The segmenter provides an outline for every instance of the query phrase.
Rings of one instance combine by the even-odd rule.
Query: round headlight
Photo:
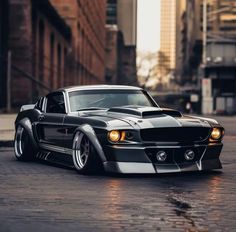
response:
[[[114,131],[111,131],[108,133],[108,137],[110,141],[114,142],[118,142],[120,140],[121,136],[120,132],[116,130],[112,130]]]
[[[213,128],[211,135],[211,138],[214,140],[219,140],[221,138],[222,134],[222,132],[220,128]]]

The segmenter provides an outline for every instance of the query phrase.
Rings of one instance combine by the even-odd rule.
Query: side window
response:
[[[35,107],[37,109],[41,111],[43,110],[44,97],[40,97],[38,101],[36,102]]]
[[[47,103],[46,112],[49,113],[65,113],[65,105],[63,93],[53,93],[55,94],[51,94],[47,96]]]

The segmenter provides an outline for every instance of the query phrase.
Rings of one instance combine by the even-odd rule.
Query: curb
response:
[[[0,141],[0,147],[13,147],[14,144],[13,140],[2,140],[4,141]]]

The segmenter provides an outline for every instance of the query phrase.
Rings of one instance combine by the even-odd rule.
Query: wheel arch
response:
[[[22,119],[15,124],[15,128],[17,128],[18,125],[21,125],[27,132],[29,136],[31,142],[34,148],[38,148],[38,146],[34,137],[33,133],[32,124],[29,118],[24,118]]]
[[[105,156],[101,145],[99,141],[93,128],[88,124],[84,124],[80,126],[75,130],[73,138],[74,138],[75,134],[79,131],[85,134],[88,138],[94,147],[101,160],[103,163],[107,161]]]

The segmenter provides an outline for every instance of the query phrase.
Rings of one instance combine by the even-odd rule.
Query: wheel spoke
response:
[[[86,156],[86,155],[87,154],[83,153],[79,156],[82,158]]]
[[[83,169],[86,164],[88,160],[88,158],[90,154],[90,143],[89,139],[83,134],[84,133],[78,132],[75,137],[74,142],[74,158],[75,164],[78,169]]]
[[[85,156],[84,165],[86,163],[88,159],[88,155]]]

